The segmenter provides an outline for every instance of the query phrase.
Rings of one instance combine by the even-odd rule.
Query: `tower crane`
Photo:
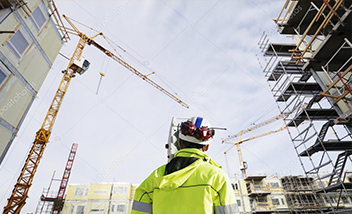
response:
[[[84,48],[88,45],[93,46],[126,68],[163,93],[183,106],[189,109],[189,106],[177,97],[169,92],[133,67],[121,58],[111,52],[95,41],[95,38],[104,34],[100,32],[91,37],[88,36],[82,32],[73,24],[69,18],[64,15],[63,16],[72,28],[66,27],[62,24],[58,26],[59,30],[65,30],[69,33],[78,36],[79,40],[66,69],[63,73],[63,76],[40,129],[36,132],[36,136],[23,167],[5,207],[3,213],[5,214],[12,213],[19,214],[24,205],[25,205],[29,190],[32,184],[34,176],[36,172],[44,151],[50,138],[53,126],[57,117],[58,112],[62,104],[63,99],[67,92],[71,80],[78,74],[82,75],[89,67],[90,63],[82,55]]]
[[[241,140],[238,141],[234,143],[225,141],[223,141],[223,143],[230,144],[232,145],[224,152],[225,155],[229,151],[235,146],[236,146],[237,151],[240,164],[240,169],[243,175],[246,175],[247,164],[243,159],[243,158],[240,145],[241,144],[248,141],[252,140],[269,135],[282,131],[285,129],[285,125],[284,125],[279,128],[279,129],[266,132],[262,133],[258,135],[254,136]]]
[[[231,145],[224,153],[225,155],[229,151],[234,147],[236,146],[238,156],[240,165],[240,169],[242,173],[242,175],[246,175],[247,164],[243,159],[243,157],[240,145],[241,144],[245,142],[265,136],[275,133],[279,132],[285,129],[285,125],[281,126],[279,129],[267,132],[265,132],[261,134],[247,138],[242,140],[242,135],[250,132],[260,128],[264,126],[274,122],[282,118],[283,118],[284,114],[280,114],[271,118],[256,125],[250,127],[246,129],[242,130],[236,134],[227,138],[223,140],[222,139],[222,143],[231,144]],[[236,137],[237,137],[241,138],[236,142],[234,143],[228,141]]]
[[[222,143],[231,144],[231,145],[224,153],[225,155],[229,151],[234,147],[236,146],[237,151],[240,164],[240,169],[242,173],[242,175],[246,175],[247,164],[243,159],[242,153],[240,145],[241,144],[248,141],[262,137],[276,133],[281,131],[285,129],[286,128],[285,123],[278,129],[276,130],[265,132],[261,134],[254,136],[241,140],[242,136],[243,135],[247,133],[251,132],[262,127],[279,120],[283,118],[284,120],[289,116],[295,112],[299,111],[299,110],[304,108],[309,104],[307,103],[298,103],[297,107],[293,110],[286,113],[280,114],[266,120],[241,131],[223,140],[222,139]],[[233,143],[228,141],[238,137],[240,138],[237,142]]]

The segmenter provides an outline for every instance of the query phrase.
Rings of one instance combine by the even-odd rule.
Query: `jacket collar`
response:
[[[174,157],[196,157],[200,158],[204,161],[208,162],[213,165],[217,167],[221,168],[221,165],[220,165],[213,160],[210,156],[198,149],[187,148],[179,150],[175,153]]]

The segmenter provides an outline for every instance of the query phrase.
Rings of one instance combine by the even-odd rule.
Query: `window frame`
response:
[[[280,188],[279,182],[270,182],[269,184],[271,188]]]
[[[282,205],[285,205],[285,202],[283,198],[281,198],[281,201]]]
[[[348,198],[349,197],[343,196],[341,196],[341,199],[344,204],[350,204],[350,202]]]
[[[1,62],[0,68],[0,72],[4,74],[5,76],[5,77],[1,83],[0,81],[0,93],[2,89],[2,88],[6,83],[8,79],[9,78],[11,73],[2,65],[2,64]]]
[[[45,27],[47,20],[48,22],[49,16],[45,12],[42,7],[40,2],[32,11],[31,15],[30,13],[30,18],[32,22],[35,27],[38,34],[42,31],[41,30]],[[34,16],[34,11],[37,10],[38,8],[39,10],[42,14],[44,16],[45,20],[42,25],[43,26],[39,26],[38,22]]]
[[[114,189],[114,194],[117,195],[126,195],[128,191],[127,192],[127,187],[123,186],[115,186]],[[121,190],[123,191],[120,191]]]
[[[74,196],[77,197],[82,197],[84,194],[84,190],[86,189],[82,188],[76,188]],[[80,193],[82,194],[77,194]]]
[[[272,198],[272,204],[275,206],[280,206],[280,202],[279,198]]]
[[[85,208],[85,206],[83,205],[77,205],[76,212],[76,214],[80,214],[79,212],[80,210],[79,211],[80,208],[84,210],[81,210],[84,212],[82,214],[84,214]]]
[[[74,211],[75,207],[76,206],[72,205],[71,210],[71,214],[74,214]]]
[[[16,59],[21,60],[23,57],[27,52],[32,45],[32,42],[29,37],[25,31],[22,27],[19,27],[11,37],[6,41],[6,45],[7,47],[10,51],[15,57]],[[20,53],[17,49],[16,47],[11,40],[13,37],[17,32],[21,33],[23,37],[28,44],[26,48],[24,49],[23,53]]]
[[[120,213],[124,213],[126,210],[126,204],[117,204],[116,207],[116,212]],[[119,207],[120,208],[123,207],[123,211],[120,211]]]

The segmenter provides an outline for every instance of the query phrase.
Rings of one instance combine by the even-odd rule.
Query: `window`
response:
[[[272,198],[272,201],[273,205],[277,205],[275,206],[280,205],[279,199],[276,198]]]
[[[115,205],[112,205],[112,209],[111,209],[113,213],[114,211]]]
[[[231,183],[232,187],[234,190],[238,190],[238,184],[236,182],[235,184]]]
[[[127,187],[114,187],[114,194],[123,195],[123,194],[127,194]]]
[[[85,194],[85,196],[88,196],[89,189],[87,187]]]
[[[269,186],[275,188],[279,188],[279,183],[275,182],[271,182],[270,181]]]
[[[105,190],[96,190],[95,189],[94,194],[98,194],[102,195],[107,194],[107,191]]]
[[[83,196],[84,188],[77,188],[75,192],[75,196]]]
[[[103,209],[91,209],[91,212],[103,212],[105,210]]]
[[[240,200],[236,200],[237,202],[237,206],[240,207],[241,205],[241,201]]]
[[[6,44],[7,44],[7,46],[13,53],[17,58],[21,58],[25,51],[26,51],[30,44],[21,30],[17,30],[12,36]]]
[[[336,200],[334,196],[330,196],[331,203],[336,203]]]
[[[0,88],[5,81],[8,76],[7,73],[6,73],[2,70],[0,68]]]
[[[343,196],[341,198],[344,204],[349,204],[350,203],[347,197]]]
[[[74,214],[74,208],[76,207],[72,206],[71,210],[71,214]]]
[[[40,7],[39,4],[34,10],[31,15],[31,19],[33,22],[35,26],[37,31],[39,32],[40,30],[44,25],[46,21],[46,17],[44,16],[43,12]]]
[[[123,204],[119,204],[121,205],[117,205],[116,210],[116,212],[124,212],[125,210],[125,205]]]
[[[84,210],[85,206],[77,206],[76,214],[84,214]]]
[[[259,198],[255,201],[260,202],[267,202],[267,199],[265,198]]]
[[[281,200],[282,205],[285,205],[284,199],[282,197]]]

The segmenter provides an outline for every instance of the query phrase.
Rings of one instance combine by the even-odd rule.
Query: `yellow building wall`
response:
[[[88,200],[89,189],[89,185],[70,185],[67,190],[66,199],[67,201],[72,200]]]
[[[88,212],[89,210],[87,206],[87,201],[74,201],[72,202],[65,202],[61,214],[68,214],[77,213],[77,211],[79,207],[79,206],[83,206],[84,208],[84,213],[90,213]]]
[[[119,199],[124,200],[133,200],[133,198],[131,199],[131,184],[127,183],[125,184],[113,184],[112,196],[111,199],[114,200]]]
[[[88,197],[89,200],[95,199],[95,200],[99,199],[100,200],[106,200],[110,199],[111,187],[113,186],[110,184],[92,184],[91,183],[89,192]]]
[[[134,199],[135,192],[138,187],[138,185],[134,185],[134,183],[131,188],[130,197],[131,201],[135,200]]]
[[[101,200],[103,201],[88,201],[87,204],[87,213],[100,214],[104,214],[108,213],[109,201],[105,200]]]
[[[110,213],[122,214],[126,214],[131,212],[131,206],[132,202],[128,200],[112,200],[110,203]],[[124,207],[123,208],[123,209],[120,208]]]
[[[6,85],[1,89],[0,94],[0,117],[4,119],[14,127],[18,127],[17,126],[26,110],[32,98],[32,96],[25,86],[13,76],[10,76],[8,81]]]

